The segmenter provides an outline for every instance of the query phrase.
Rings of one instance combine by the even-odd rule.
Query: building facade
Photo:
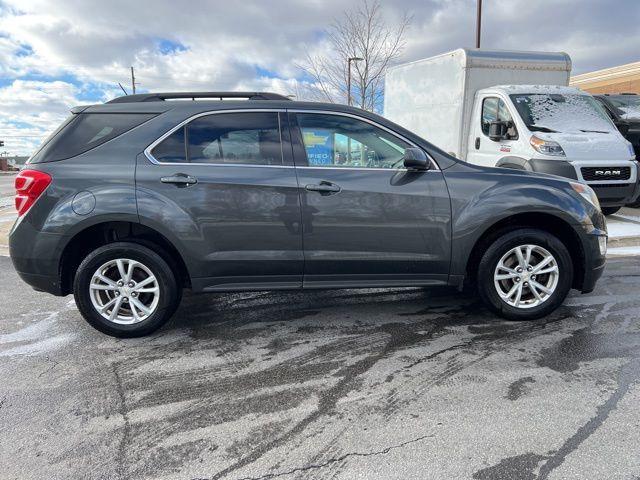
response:
[[[594,94],[613,93],[636,93],[640,94],[640,61],[628,64],[587,73],[571,77],[570,81],[570,85]]]

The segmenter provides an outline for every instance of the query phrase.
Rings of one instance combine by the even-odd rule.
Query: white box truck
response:
[[[590,185],[597,193],[605,213],[610,214],[634,200],[638,193],[638,169],[632,146],[619,132],[604,110],[590,94],[568,86],[572,62],[566,53],[530,52],[459,49],[438,56],[392,67],[388,70],[385,80],[384,116],[418,134],[455,157],[479,165],[521,169],[554,174],[578,180]]]

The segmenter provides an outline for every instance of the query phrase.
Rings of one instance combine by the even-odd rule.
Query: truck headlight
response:
[[[544,140],[534,135],[530,139],[530,143],[533,148],[540,153],[547,155],[554,156],[560,156],[564,157],[565,153],[560,144],[554,141]]]
[[[588,202],[595,206],[596,208],[600,209],[599,201],[596,194],[592,188],[585,184],[572,182],[569,182],[574,191],[584,198]]]

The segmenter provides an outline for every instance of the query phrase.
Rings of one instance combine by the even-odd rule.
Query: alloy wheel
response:
[[[559,278],[559,267],[556,259],[548,250],[537,245],[528,244],[515,247],[502,256],[494,271],[494,283],[497,293],[504,302],[516,308],[525,309],[537,307],[548,300],[553,294],[558,284]]]
[[[148,267],[136,260],[120,258],[108,261],[99,267],[92,276],[89,287],[91,300],[94,307],[101,316],[112,322],[125,325],[139,323],[151,316],[157,307],[160,297],[160,290],[157,278]]]

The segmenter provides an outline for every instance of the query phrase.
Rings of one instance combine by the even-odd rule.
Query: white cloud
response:
[[[120,94],[119,81],[129,90],[129,66],[134,65],[141,90],[223,90],[229,89],[270,90],[299,96],[305,88],[296,65],[301,63],[305,49],[324,48],[321,33],[343,10],[357,4],[359,0],[245,0],[238,2],[199,0],[180,2],[165,0],[56,0],[4,0],[0,8],[0,86],[0,137],[8,135],[10,126],[20,122],[17,130],[28,134],[53,128],[73,105],[92,99],[100,101]],[[483,47],[534,50],[564,50],[572,56],[576,73],[638,60],[640,1],[622,0],[614,5],[621,15],[611,16],[612,3],[607,0],[494,0],[484,3]],[[413,60],[474,43],[475,10],[476,0],[384,0],[382,4],[385,18],[394,23],[405,13],[414,15],[402,61]],[[28,151],[34,142],[8,143],[12,151]],[[172,44],[180,48],[167,51],[166,46]]]
[[[46,135],[57,127],[69,114],[70,106],[86,103],[77,98],[78,88],[71,84],[60,81],[47,82],[15,80],[12,84],[0,89],[0,136],[5,142],[5,148],[18,154],[27,154],[33,151]]]

